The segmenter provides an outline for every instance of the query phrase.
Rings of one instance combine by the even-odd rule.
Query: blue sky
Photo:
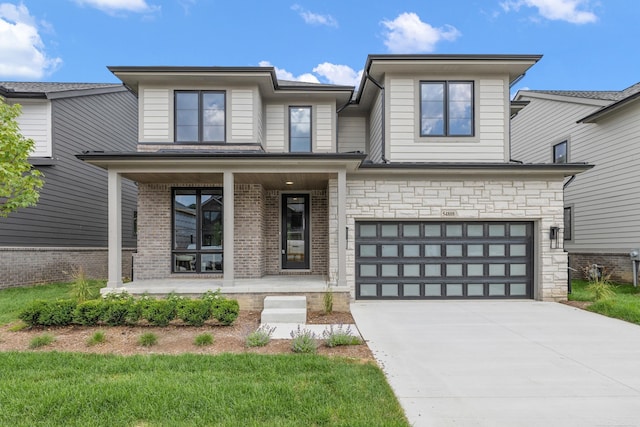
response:
[[[258,1],[220,0],[0,0],[0,80],[74,82],[119,82],[106,68],[110,65],[275,66],[280,79],[356,85],[368,54],[406,53],[467,54],[543,54],[543,58],[514,89],[554,89],[621,90],[640,81],[640,0],[397,0],[393,1],[351,0],[264,0]]]

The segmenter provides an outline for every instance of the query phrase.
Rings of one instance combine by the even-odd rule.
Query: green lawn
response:
[[[313,355],[288,355],[226,354],[215,356],[186,354],[179,356],[154,355],[138,356],[124,356],[49,352],[0,352],[0,426],[25,426],[41,425],[52,426],[284,426],[409,426],[399,404],[380,369],[371,363]],[[0,290],[0,325],[16,321],[22,308],[35,299],[69,298],[69,283]],[[92,282],[92,286],[96,291],[104,282]]]
[[[121,356],[43,352],[0,352],[0,425],[23,426],[43,425],[62,426],[310,426],[333,425],[356,426],[408,426],[404,414],[380,370],[375,365],[311,355],[291,355],[269,356],[252,354],[209,356],[193,355],[171,356]]]
[[[36,299],[54,300],[61,298],[70,298],[71,283],[56,283],[54,284],[40,285],[24,287],[19,287],[0,290],[0,326],[5,324],[18,320],[18,314],[27,304]],[[88,281],[95,295],[99,295],[99,289],[105,285],[105,281],[92,280]]]
[[[594,312],[611,317],[635,323],[640,325],[640,287],[636,288],[629,284],[615,284],[611,286],[616,295],[612,298],[595,302],[593,293],[587,291],[588,282],[583,280],[574,280],[572,283],[572,292],[569,296],[569,300],[580,301],[592,301],[593,303],[587,309]]]

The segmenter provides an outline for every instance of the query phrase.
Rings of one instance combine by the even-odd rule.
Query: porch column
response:
[[[120,174],[113,170],[108,170],[108,275],[107,288],[113,288],[122,287],[122,212],[121,183],[122,179]]]
[[[223,239],[223,272],[224,282],[229,285],[233,284],[234,278],[234,206],[235,202],[234,181],[234,173],[226,170],[223,177]]]
[[[347,286],[346,277],[346,270],[347,259],[346,255],[347,243],[347,228],[346,213],[346,195],[347,191],[346,182],[346,170],[342,170],[338,172],[337,181],[337,214],[338,242],[337,246],[338,252],[338,269],[337,286]]]

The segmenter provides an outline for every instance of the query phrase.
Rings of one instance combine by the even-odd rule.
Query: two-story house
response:
[[[276,289],[266,283],[289,283],[282,291],[307,294],[324,290],[325,279],[334,284],[333,293],[344,299],[394,299],[525,298],[560,300],[567,296],[567,258],[554,234],[563,224],[563,178],[590,168],[583,164],[522,164],[509,161],[510,85],[540,59],[535,55],[370,55],[356,96],[353,87],[280,81],[271,67],[113,67],[109,68],[139,99],[139,139],[137,152],[90,152],[77,157],[109,171],[110,256],[108,290],[121,289],[121,180],[128,179],[138,182],[138,249],[134,263],[134,282],[125,286],[128,291],[170,290],[188,293],[218,285],[225,292],[246,291],[253,295]]]
[[[124,151],[135,150],[137,139],[137,99],[120,84],[57,83],[29,82],[0,82],[0,96],[8,103],[21,105],[22,112],[17,120],[21,134],[35,141],[35,149],[30,155],[30,163],[44,174],[45,185],[41,190],[37,206],[21,209],[0,220],[0,288],[30,284],[69,280],[75,268],[83,267],[88,277],[101,278],[107,277],[107,173],[77,159],[74,155],[85,150]],[[122,187],[122,213],[123,271],[130,277],[132,253],[135,249],[134,218],[137,190],[134,182],[124,180]]]
[[[565,249],[569,252],[570,265],[579,277],[585,269],[594,264],[601,265],[616,281],[633,282],[633,265],[629,255],[631,250],[640,248],[640,225],[638,221],[639,202],[636,194],[640,181],[638,170],[638,160],[640,153],[640,82],[620,91],[525,90],[517,93],[515,101],[528,103],[512,120],[512,155],[514,159],[531,162],[589,162],[595,165],[593,169],[568,182],[565,191],[563,236]]]

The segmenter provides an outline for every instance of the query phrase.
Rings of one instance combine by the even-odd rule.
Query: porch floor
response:
[[[218,289],[224,294],[269,293],[319,293],[327,291],[327,283],[324,276],[274,276],[250,279],[237,279],[231,284],[219,279],[213,279],[185,278],[175,277],[164,279],[134,280],[118,288],[102,288],[100,293],[107,293],[111,291],[125,291],[131,294],[136,295],[147,293],[154,295],[162,295],[171,293],[200,295],[209,290],[214,291]],[[348,287],[332,286],[332,292],[348,292]]]

